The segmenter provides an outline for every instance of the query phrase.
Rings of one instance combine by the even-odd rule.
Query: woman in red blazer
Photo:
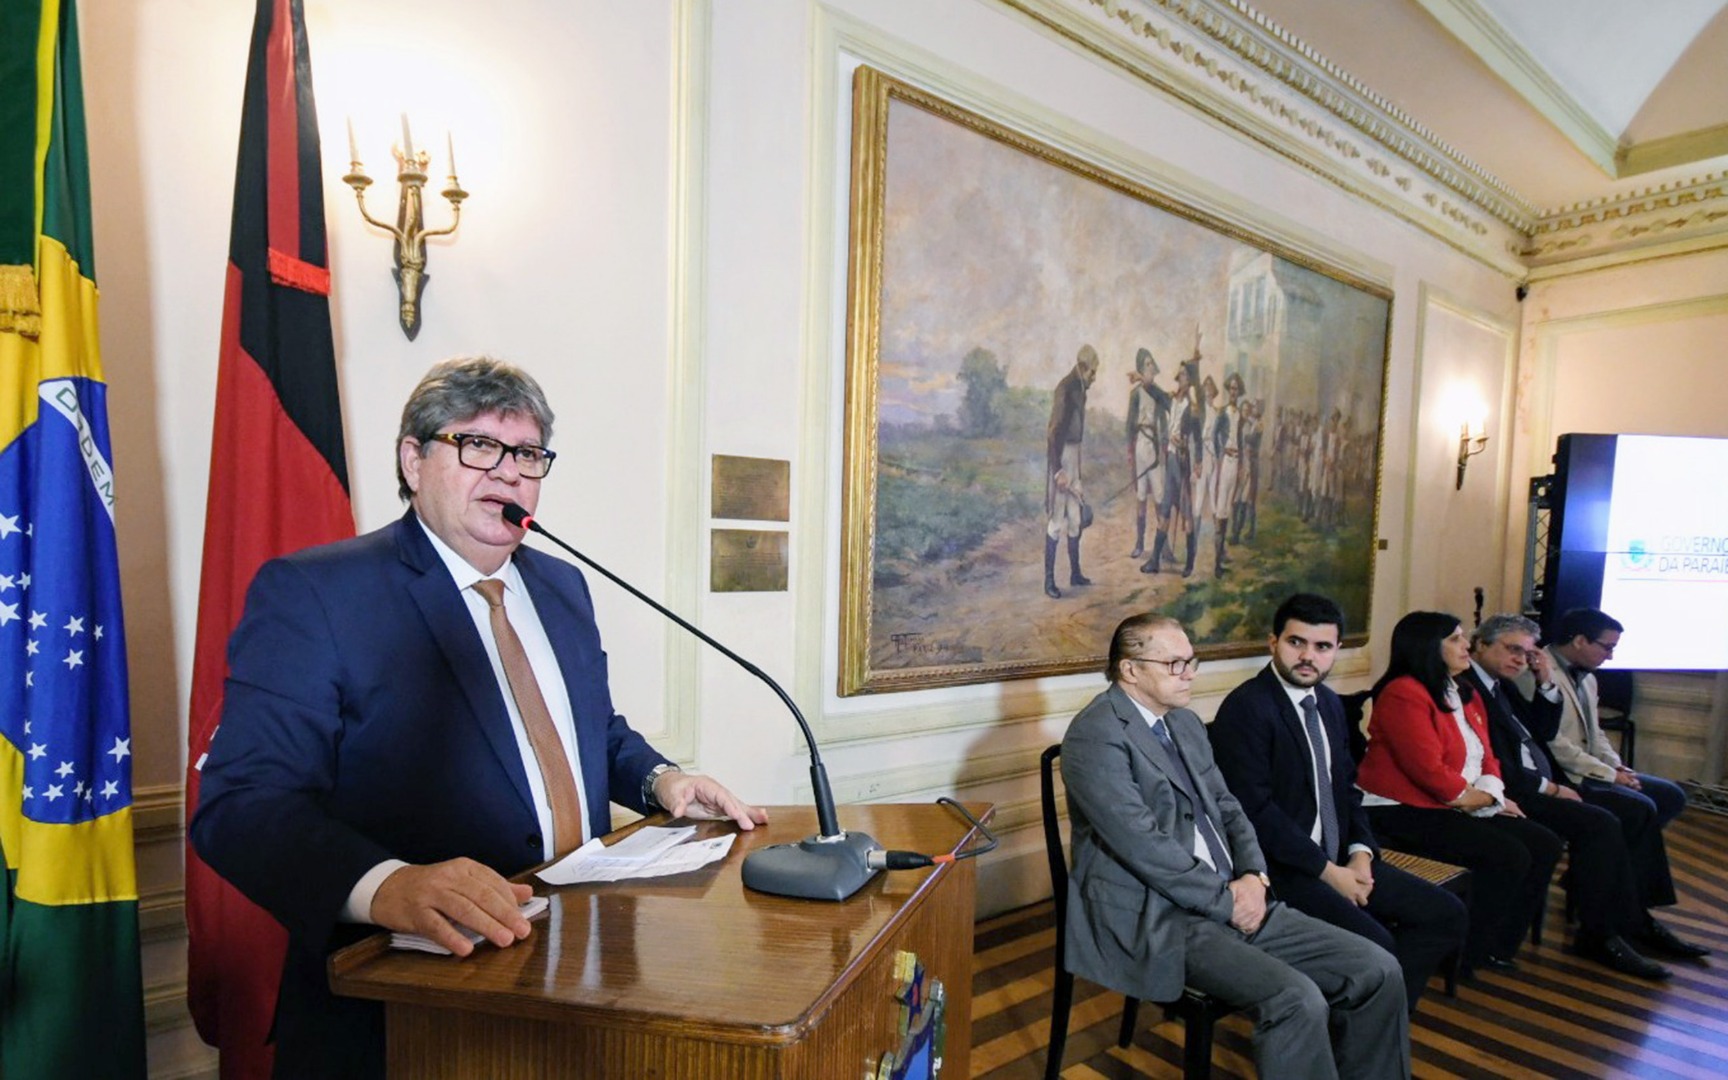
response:
[[[1456,679],[1469,665],[1469,639],[1455,615],[1414,611],[1400,620],[1392,632],[1390,665],[1374,687],[1368,746],[1357,776],[1375,835],[1389,847],[1472,869],[1465,961],[1468,966],[1508,969],[1529,925],[1543,909],[1550,877],[1563,845],[1558,835],[1526,818],[1514,802],[1505,797],[1499,765],[1491,752],[1485,710],[1468,685]]]

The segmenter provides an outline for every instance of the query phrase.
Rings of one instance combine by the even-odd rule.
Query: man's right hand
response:
[[[1358,907],[1366,906],[1373,886],[1365,883],[1347,867],[1329,861],[1319,875],[1322,880]]]
[[[1245,875],[1231,881],[1228,887],[1232,896],[1233,906],[1230,925],[1246,935],[1251,935],[1258,931],[1266,916],[1266,889],[1257,876]]]
[[[1551,797],[1568,801],[1581,802],[1581,796],[1576,790],[1570,787],[1556,783],[1555,790],[1551,793]]]
[[[371,922],[388,929],[422,934],[460,956],[468,956],[474,947],[451,923],[458,923],[482,934],[496,946],[504,947],[529,936],[530,925],[517,908],[533,894],[528,884],[513,884],[491,869],[467,857],[434,864],[403,866],[392,873],[379,885],[371,904]]]

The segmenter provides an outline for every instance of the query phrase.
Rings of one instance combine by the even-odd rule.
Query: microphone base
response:
[[[832,842],[813,836],[796,843],[773,845],[753,852],[743,860],[742,881],[747,888],[772,895],[813,900],[843,901],[855,893],[880,871],[867,866],[868,853],[880,847],[870,835],[848,831]]]

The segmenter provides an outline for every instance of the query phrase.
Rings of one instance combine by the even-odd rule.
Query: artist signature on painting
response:
[[[975,647],[965,645],[959,642],[934,639],[930,635],[916,632],[902,632],[888,635],[894,654],[902,656],[919,656],[967,661],[977,659],[980,650]]]

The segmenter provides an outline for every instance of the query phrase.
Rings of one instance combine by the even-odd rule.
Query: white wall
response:
[[[1378,642],[1407,602],[1446,603],[1493,569],[1492,547],[1464,555],[1435,539],[1457,519],[1508,506],[1510,441],[1495,437],[1460,494],[1432,403],[1463,376],[1484,389],[1498,437],[1508,358],[1504,328],[1518,321],[1510,280],[985,0],[689,1],[667,4],[522,0],[490,19],[460,0],[306,1],[324,152],[336,333],[358,525],[370,530],[397,516],[391,449],[400,402],[429,363],[456,352],[493,351],[531,368],[557,408],[560,461],[541,503],[547,524],[679,608],[790,685],[821,734],[839,797],[923,800],[948,792],[997,803],[1005,843],[983,868],[981,907],[996,910],[1047,893],[1034,819],[1036,754],[1099,685],[1091,676],[839,700],[834,694],[849,72],[861,60],[1395,290],[1374,624]],[[141,800],[170,815],[181,773],[230,198],[250,11],[219,0],[84,0],[83,15],[105,356],[111,385]],[[806,760],[770,694],[720,659],[705,656],[602,582],[595,588],[620,708],[658,743],[764,804],[802,801]],[[375,178],[403,110],[432,147],[451,129],[470,198],[458,236],[432,247],[421,337],[410,344],[395,326],[388,242],[360,222],[347,187],[344,118],[352,116]],[[717,452],[793,461],[792,589],[784,594],[707,594],[707,460]],[[171,827],[140,848],[145,887],[163,913],[173,912],[179,849]],[[173,1007],[178,943],[165,932],[147,964],[164,1015]],[[1216,664],[1202,679],[1203,713],[1257,663]],[[153,1043],[160,1073],[197,1058],[172,1032]],[[1346,658],[1344,678],[1362,680],[1374,661]],[[383,182],[373,187],[373,214],[387,215]]]
[[[1551,473],[1555,440],[1564,433],[1636,433],[1728,437],[1728,384],[1724,380],[1724,343],[1728,341],[1728,253],[1720,249],[1551,277],[1534,283],[1525,304],[1517,410],[1518,444],[1514,465],[1514,489],[1523,491],[1529,477]],[[1637,767],[1663,775],[1718,784],[1728,772],[1728,676],[1685,673],[1651,673],[1638,676],[1632,713],[1639,726]],[[1526,527],[1516,507],[1507,530],[1520,551]],[[1701,477],[1700,493],[1714,493],[1719,487],[1714,477]]]

